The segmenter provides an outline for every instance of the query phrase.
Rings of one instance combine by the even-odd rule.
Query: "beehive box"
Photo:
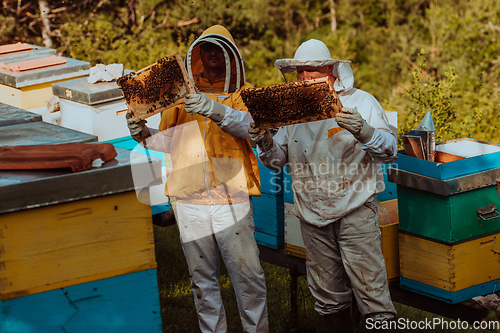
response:
[[[52,90],[54,95],[59,97],[61,126],[69,128],[98,136],[99,141],[105,141],[129,137],[129,132],[125,115],[128,108],[122,93],[116,81],[106,82],[89,83],[86,77],[52,84]],[[158,114],[153,117],[149,118],[147,126],[157,129],[162,116]],[[124,70],[128,75],[132,70]]]
[[[443,144],[439,144],[441,151],[449,155],[460,153],[462,158],[448,163],[442,163],[426,161],[401,154],[396,162],[388,171],[388,180],[397,184],[400,224],[400,229],[414,235],[450,244],[483,236],[500,231],[500,214],[496,211],[500,206],[500,201],[498,180],[500,179],[500,146],[493,144],[467,139],[448,141],[454,150],[443,148]]]
[[[51,84],[80,77],[88,76],[89,72],[90,64],[86,62],[64,57],[57,57],[66,61],[65,63],[20,71],[12,71],[8,69],[0,69],[0,102],[27,110],[34,110],[39,108],[46,107],[48,100],[53,96]],[[25,61],[20,55],[12,65]],[[49,57],[35,59],[41,61]],[[29,61],[35,60],[31,58]]]
[[[284,246],[284,208],[283,185],[283,171],[273,171],[267,168],[258,160],[261,182],[261,197],[253,197],[252,200],[255,229],[255,239],[258,244],[275,249],[282,249]],[[255,147],[253,152],[257,154]]]
[[[147,67],[119,78],[117,82],[122,92],[129,109],[131,110],[134,116],[143,119],[147,118],[183,102],[186,95],[190,93],[196,93],[194,85],[189,78],[181,57],[177,52],[172,56],[160,59],[155,63]]]
[[[94,161],[91,170],[75,173],[65,169],[0,171],[0,219],[2,223],[0,230],[0,303],[1,307],[0,332],[54,332],[58,331],[73,332],[93,331],[120,332],[136,332],[142,329],[153,332],[161,332],[161,326],[151,212],[149,206],[139,201],[132,175],[132,167],[142,174],[159,165],[157,160],[150,162],[142,156],[134,155],[127,150],[116,148],[117,156],[110,162]],[[38,121],[0,127],[0,136],[6,145],[32,145],[76,142],[84,143],[97,141],[97,137],[58,126]]]
[[[500,233],[495,234],[464,242],[452,244],[445,244],[405,233],[404,231],[400,231],[400,267],[401,275],[400,284],[403,288],[453,304],[470,299],[474,297],[491,293],[498,291],[500,280]]]
[[[386,225],[379,225],[381,232],[381,247],[385,262],[387,277],[390,282],[398,281],[399,275],[399,268],[398,223],[397,199],[381,203],[390,217],[386,216],[379,210],[379,222],[385,223],[381,220],[385,220]],[[306,258],[306,249],[301,235],[300,220],[292,213],[293,205],[292,203],[285,202],[285,253],[291,255],[301,258]]]
[[[328,78],[321,78],[321,79],[298,81],[262,88],[253,88],[242,91],[241,95],[244,102],[252,116],[256,126],[262,129],[273,128],[294,124],[333,118],[337,112],[342,111],[342,105],[333,87]]]
[[[63,332],[72,333],[102,332],[115,333],[133,333],[142,332],[161,333],[161,316],[156,269],[151,269],[108,278],[21,297],[0,302],[2,316],[0,318],[0,331],[4,333],[36,332],[41,333]]]

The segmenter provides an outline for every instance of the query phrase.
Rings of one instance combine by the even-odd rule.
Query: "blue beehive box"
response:
[[[266,167],[258,160],[261,182],[261,191],[262,195],[259,197],[253,197],[252,201],[255,226],[255,239],[258,244],[275,249],[280,249],[284,247],[284,208],[283,185],[283,170],[277,171],[272,171]],[[257,155],[255,147],[252,151]]]
[[[58,332],[77,333],[100,332],[115,333],[162,332],[161,317],[156,269],[142,271],[57,289],[8,300],[0,301],[1,306],[0,333],[25,333],[29,332],[46,333]]]

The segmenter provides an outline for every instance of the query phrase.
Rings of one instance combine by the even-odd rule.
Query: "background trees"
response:
[[[373,93],[385,108],[399,111],[400,129],[415,128],[427,110],[431,109],[436,122],[447,128],[440,139],[448,139],[452,135],[464,135],[494,142],[500,142],[497,132],[499,103],[500,47],[500,2],[493,0],[286,0],[204,0],[84,0],[78,1],[56,0],[3,0],[0,12],[0,44],[22,41],[40,45],[51,45],[62,55],[96,64],[123,63],[128,69],[139,69],[177,51],[184,55],[191,42],[207,27],[214,24],[221,24],[228,28],[242,51],[247,71],[247,80],[256,86],[266,86],[283,82],[282,74],[272,65],[277,58],[292,57],[299,44],[310,38],[322,39],[329,47],[334,58],[351,59],[355,74],[355,86]]]

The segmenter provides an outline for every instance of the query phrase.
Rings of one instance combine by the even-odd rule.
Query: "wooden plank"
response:
[[[0,293],[3,300],[80,283],[94,279],[99,279],[125,273],[156,267],[154,248],[154,241],[150,207],[139,202],[134,191],[125,193],[84,200],[6,214],[2,215],[0,246],[2,250],[0,260]]]

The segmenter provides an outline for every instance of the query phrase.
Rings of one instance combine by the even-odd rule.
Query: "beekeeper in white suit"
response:
[[[394,328],[396,312],[390,297],[380,240],[381,234],[378,224],[378,202],[375,196],[384,190],[383,176],[379,163],[390,163],[398,156],[396,139],[389,127],[384,110],[372,95],[353,87],[354,78],[349,62],[332,59],[329,50],[323,42],[312,39],[300,45],[292,59],[277,60],[274,65],[284,72],[297,71],[298,80],[304,80],[328,77],[335,87],[344,108],[335,118],[281,127],[273,138],[268,130],[261,130],[252,125],[248,131],[258,146],[259,158],[269,169],[279,169],[288,164],[291,173],[294,202],[293,213],[300,219],[301,231],[306,250],[309,288],[316,300],[315,310],[325,317],[325,322],[330,332],[352,332],[353,328],[350,314],[351,294],[348,287],[350,281],[360,312],[378,328]]]

